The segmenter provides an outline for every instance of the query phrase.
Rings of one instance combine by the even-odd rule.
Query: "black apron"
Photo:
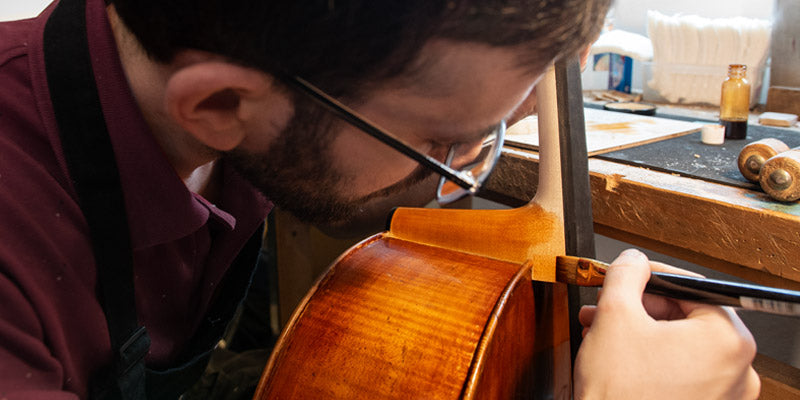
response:
[[[120,178],[98,95],[88,48],[84,0],[61,0],[50,17],[44,31],[45,64],[49,88],[67,162],[80,207],[88,223],[98,272],[98,296],[106,317],[114,359],[112,364],[93,377],[90,383],[90,397],[94,399],[175,399],[196,381],[205,369],[212,349],[221,338],[238,305],[245,296],[257,262],[263,229],[259,229],[247,243],[217,289],[214,300],[187,351],[176,367],[160,371],[146,368],[143,361],[151,343],[145,327],[138,324],[134,296],[132,252]]]

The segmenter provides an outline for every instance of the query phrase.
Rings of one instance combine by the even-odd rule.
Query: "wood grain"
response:
[[[706,265],[712,262],[731,266],[730,270],[739,276],[746,275],[748,269],[781,279],[800,282],[800,241],[800,205],[794,204],[788,205],[776,202],[763,193],[677,176],[592,158],[589,162],[593,215],[597,229],[644,239],[649,245],[656,245],[679,252],[677,256]],[[515,150],[505,150],[498,175],[489,180],[487,197],[513,206],[528,200],[536,191],[536,164],[539,157],[534,153]],[[781,282],[777,280],[772,282],[771,286]]]
[[[477,254],[500,260],[521,264],[528,263],[536,266],[532,272],[536,280],[555,282],[555,255],[563,252],[553,246],[552,238],[558,235],[563,236],[563,229],[557,216],[535,204],[531,204],[511,210],[446,210],[401,208],[397,210],[392,219],[390,234],[397,237],[442,248],[455,249],[472,254]]]
[[[762,193],[689,179],[590,159],[594,214],[596,224],[616,227],[632,233],[727,261],[770,273],[783,278],[800,281],[800,266],[793,261],[800,259],[800,249],[795,245],[800,237],[800,233],[797,229],[800,217],[782,211],[787,207],[770,200]]]
[[[766,356],[758,354],[753,363],[754,368],[760,376],[762,385],[761,392],[759,400],[775,400],[796,399],[800,398],[800,370],[791,366]]]
[[[548,326],[546,319],[564,314],[553,311],[547,297],[553,289],[543,289],[535,297],[527,268],[520,265],[418,244],[379,234],[360,244],[357,251],[347,253],[312,291],[292,319],[289,332],[283,333],[259,386],[256,398],[424,398],[428,399],[483,398],[528,398],[538,391],[554,392],[552,379],[554,342],[567,343],[562,333],[546,329],[538,333],[536,326]],[[569,387],[559,389],[569,394]]]

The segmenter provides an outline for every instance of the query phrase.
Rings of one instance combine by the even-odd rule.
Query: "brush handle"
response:
[[[730,306],[782,315],[800,316],[800,292],[766,287],[762,286],[686,276],[660,272],[652,272],[645,290],[648,293],[660,295],[676,299],[686,300],[715,305]]]

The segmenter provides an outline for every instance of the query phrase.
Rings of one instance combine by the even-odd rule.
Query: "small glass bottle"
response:
[[[721,93],[720,114],[720,122],[725,128],[725,139],[745,139],[747,135],[747,125],[749,114],[750,85],[746,78],[746,65],[738,64],[731,64],[728,68],[728,72],[727,77],[722,85]]]

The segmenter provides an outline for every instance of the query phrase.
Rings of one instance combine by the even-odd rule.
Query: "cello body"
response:
[[[553,332],[544,328],[552,323],[553,312],[549,298],[554,285],[541,284],[534,290],[528,266],[426,246],[380,234],[362,242],[338,260],[309,294],[289,324],[262,379],[257,398],[296,399],[379,399],[398,398],[421,399],[503,399],[545,397],[545,393],[560,392],[559,398],[569,398],[569,387],[554,388],[552,379],[554,355]]]
[[[258,386],[255,399],[461,399],[571,398],[568,306],[566,285],[551,283],[555,280],[555,256],[565,252],[558,144],[553,107],[539,107],[540,132],[551,132],[540,137],[541,157],[537,196],[525,207],[509,210],[396,209],[389,230],[362,241],[337,259],[306,296],[282,332]],[[539,105],[554,104],[555,80],[552,69],[537,87]]]

